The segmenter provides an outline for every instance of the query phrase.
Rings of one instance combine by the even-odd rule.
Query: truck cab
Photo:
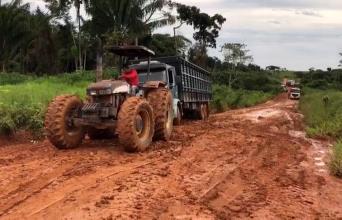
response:
[[[142,87],[148,82],[151,81],[160,81],[165,83],[165,87],[169,89],[171,91],[173,98],[173,104],[174,118],[177,118],[177,114],[179,114],[177,109],[180,104],[178,89],[178,87],[176,81],[176,72],[175,67],[169,65],[158,61],[152,61],[150,62],[150,66],[148,66],[148,62],[144,61],[137,63],[130,66],[130,68],[134,69],[138,72],[139,78],[139,86]],[[147,69],[150,68],[149,70]]]

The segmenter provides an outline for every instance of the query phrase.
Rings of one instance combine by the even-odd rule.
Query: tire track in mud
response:
[[[152,161],[129,164],[126,166],[121,166],[115,172],[115,168],[101,169],[101,174],[96,173],[85,176],[81,174],[79,179],[75,178],[78,175],[73,166],[70,166],[66,169],[57,173],[52,173],[47,176],[41,176],[21,186],[17,189],[9,194],[2,197],[1,199],[11,200],[3,204],[0,203],[1,210],[0,217],[5,216],[11,210],[25,202],[30,203],[27,201],[34,196],[38,198],[40,193],[44,195],[39,196],[43,198],[45,193],[53,194],[56,195],[61,194],[64,196],[57,196],[57,201],[54,197],[46,198],[45,197],[44,204],[50,204],[41,209],[43,210],[47,208],[57,202],[65,198],[65,195],[67,195],[74,191],[81,191],[84,189],[92,188],[94,184],[96,184],[101,181],[111,178],[122,173],[129,172],[133,170],[151,163],[157,162],[161,159],[156,159]],[[61,184],[64,188],[58,188]],[[50,191],[54,192],[46,192],[43,190]],[[56,177],[50,177],[52,176],[58,176]],[[23,209],[27,211],[27,209]]]
[[[6,219],[149,219],[277,219],[303,218],[312,219],[322,217],[329,219],[337,219],[341,214],[338,210],[338,197],[322,203],[321,192],[327,193],[334,186],[324,177],[317,176],[307,153],[310,146],[307,141],[289,136],[289,130],[301,130],[301,119],[295,111],[295,102],[278,99],[260,106],[213,115],[208,122],[186,122],[175,130],[171,142],[155,142],[150,151],[140,154],[126,154],[120,149],[108,149],[104,147],[117,146],[117,142],[86,142],[82,148],[71,151],[61,152],[48,151],[50,161],[36,150],[34,158],[37,162],[32,165],[30,159],[18,159],[7,162],[4,176],[11,177],[10,171],[20,171],[21,163],[25,163],[30,169],[35,171],[31,182],[27,181],[15,172],[12,179],[23,186],[11,198],[1,194],[0,204],[15,205],[4,212],[0,207],[1,218]],[[48,176],[55,179],[49,184],[48,178],[41,182],[38,178]],[[11,150],[14,159],[17,154],[26,154],[24,148],[21,153]],[[5,188],[8,183],[2,182],[0,187]],[[39,166],[44,158],[47,164]],[[43,143],[41,149],[47,146]],[[57,169],[47,169],[52,166]],[[50,156],[57,153],[56,157]]]

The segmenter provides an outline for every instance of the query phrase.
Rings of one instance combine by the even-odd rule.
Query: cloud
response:
[[[269,20],[268,22],[272,24],[276,24],[277,25],[281,24],[281,22],[277,20]]]
[[[296,10],[296,11],[295,13],[299,15],[303,15],[317,17],[324,17],[319,13],[311,10],[305,9],[307,10]]]
[[[254,8],[256,7],[277,8],[313,8],[318,9],[316,8],[325,9],[332,9],[341,8],[342,6],[342,1],[338,0],[221,0],[219,4],[221,5],[225,5],[227,7],[250,7]]]

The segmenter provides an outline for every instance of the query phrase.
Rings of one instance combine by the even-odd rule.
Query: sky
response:
[[[222,54],[219,47],[226,43],[242,43],[246,44],[254,58],[254,63],[264,67],[271,65],[276,65],[292,70],[307,70],[312,67],[319,69],[325,69],[328,67],[337,68],[339,58],[339,52],[342,52],[342,0],[182,0],[181,3],[199,7],[202,11],[212,15],[218,13],[226,17],[227,21],[223,26],[217,41],[218,48],[209,50],[210,55],[222,58]],[[191,27],[185,25],[179,29],[178,34],[182,34],[191,39],[193,31]],[[172,27],[165,27],[157,30],[155,32],[173,34]],[[42,5],[41,1],[37,0],[29,0],[34,6]]]

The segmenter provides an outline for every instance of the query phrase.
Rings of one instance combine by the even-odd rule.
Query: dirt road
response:
[[[342,219],[342,181],[329,176],[326,165],[327,156],[329,152],[328,142],[306,139],[301,124],[302,116],[296,112],[296,102],[281,97],[256,107],[228,112],[212,116],[208,122],[188,122],[176,128],[171,143],[155,143],[150,151],[142,154],[126,154],[115,140],[92,142],[88,140],[78,149],[66,151],[55,150],[47,141],[33,143],[2,143],[0,150],[0,219],[183,219]]]

